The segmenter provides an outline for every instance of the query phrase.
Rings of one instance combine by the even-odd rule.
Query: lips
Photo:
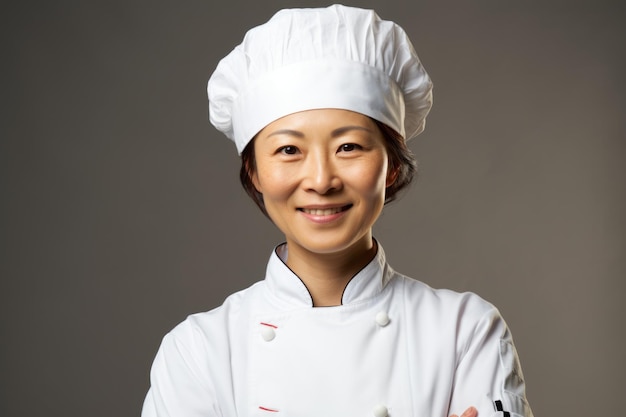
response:
[[[342,212],[348,210],[353,205],[348,203],[348,205],[336,207],[324,208],[298,208],[298,210],[310,215],[319,216],[328,216]]]

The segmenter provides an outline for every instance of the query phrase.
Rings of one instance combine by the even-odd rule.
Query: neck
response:
[[[286,263],[292,271],[296,273],[306,286],[312,298],[314,307],[341,305],[343,291],[351,279],[372,260],[378,248],[372,238],[362,244],[344,251],[323,254],[310,252],[296,244],[288,244],[288,258]]]

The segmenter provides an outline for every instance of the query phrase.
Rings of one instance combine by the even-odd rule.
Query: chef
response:
[[[435,289],[397,272],[387,263],[382,245],[372,237],[372,227],[386,204],[411,182],[417,165],[405,142],[421,132],[432,103],[432,84],[404,31],[395,23],[382,20],[372,11],[336,5],[327,8],[281,10],[265,24],[248,31],[242,43],[219,63],[208,84],[210,121],[235,143],[242,158],[241,180],[246,191],[286,238],[272,251],[263,280],[227,298],[223,305],[209,312],[191,315],[164,337],[151,369],[151,385],[143,406],[142,417],[321,417],[371,416],[380,417],[505,417],[533,417],[525,395],[525,384],[512,337],[497,308],[474,294]]]

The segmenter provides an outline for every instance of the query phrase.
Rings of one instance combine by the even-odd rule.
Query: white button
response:
[[[274,328],[267,326],[263,326],[261,330],[261,335],[264,341],[271,341],[275,338],[276,334]]]
[[[383,311],[377,314],[375,320],[378,325],[382,327],[383,327],[390,323],[390,319],[387,313]]]
[[[388,415],[388,410],[385,406],[381,405],[377,406],[376,406],[373,411],[373,415],[376,417],[387,417]]]

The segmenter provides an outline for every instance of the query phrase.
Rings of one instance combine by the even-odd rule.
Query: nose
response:
[[[307,155],[307,160],[303,167],[304,171],[304,177],[302,183],[303,187],[308,191],[312,191],[323,195],[342,189],[342,182],[335,164],[330,156],[323,152],[312,152]]]

